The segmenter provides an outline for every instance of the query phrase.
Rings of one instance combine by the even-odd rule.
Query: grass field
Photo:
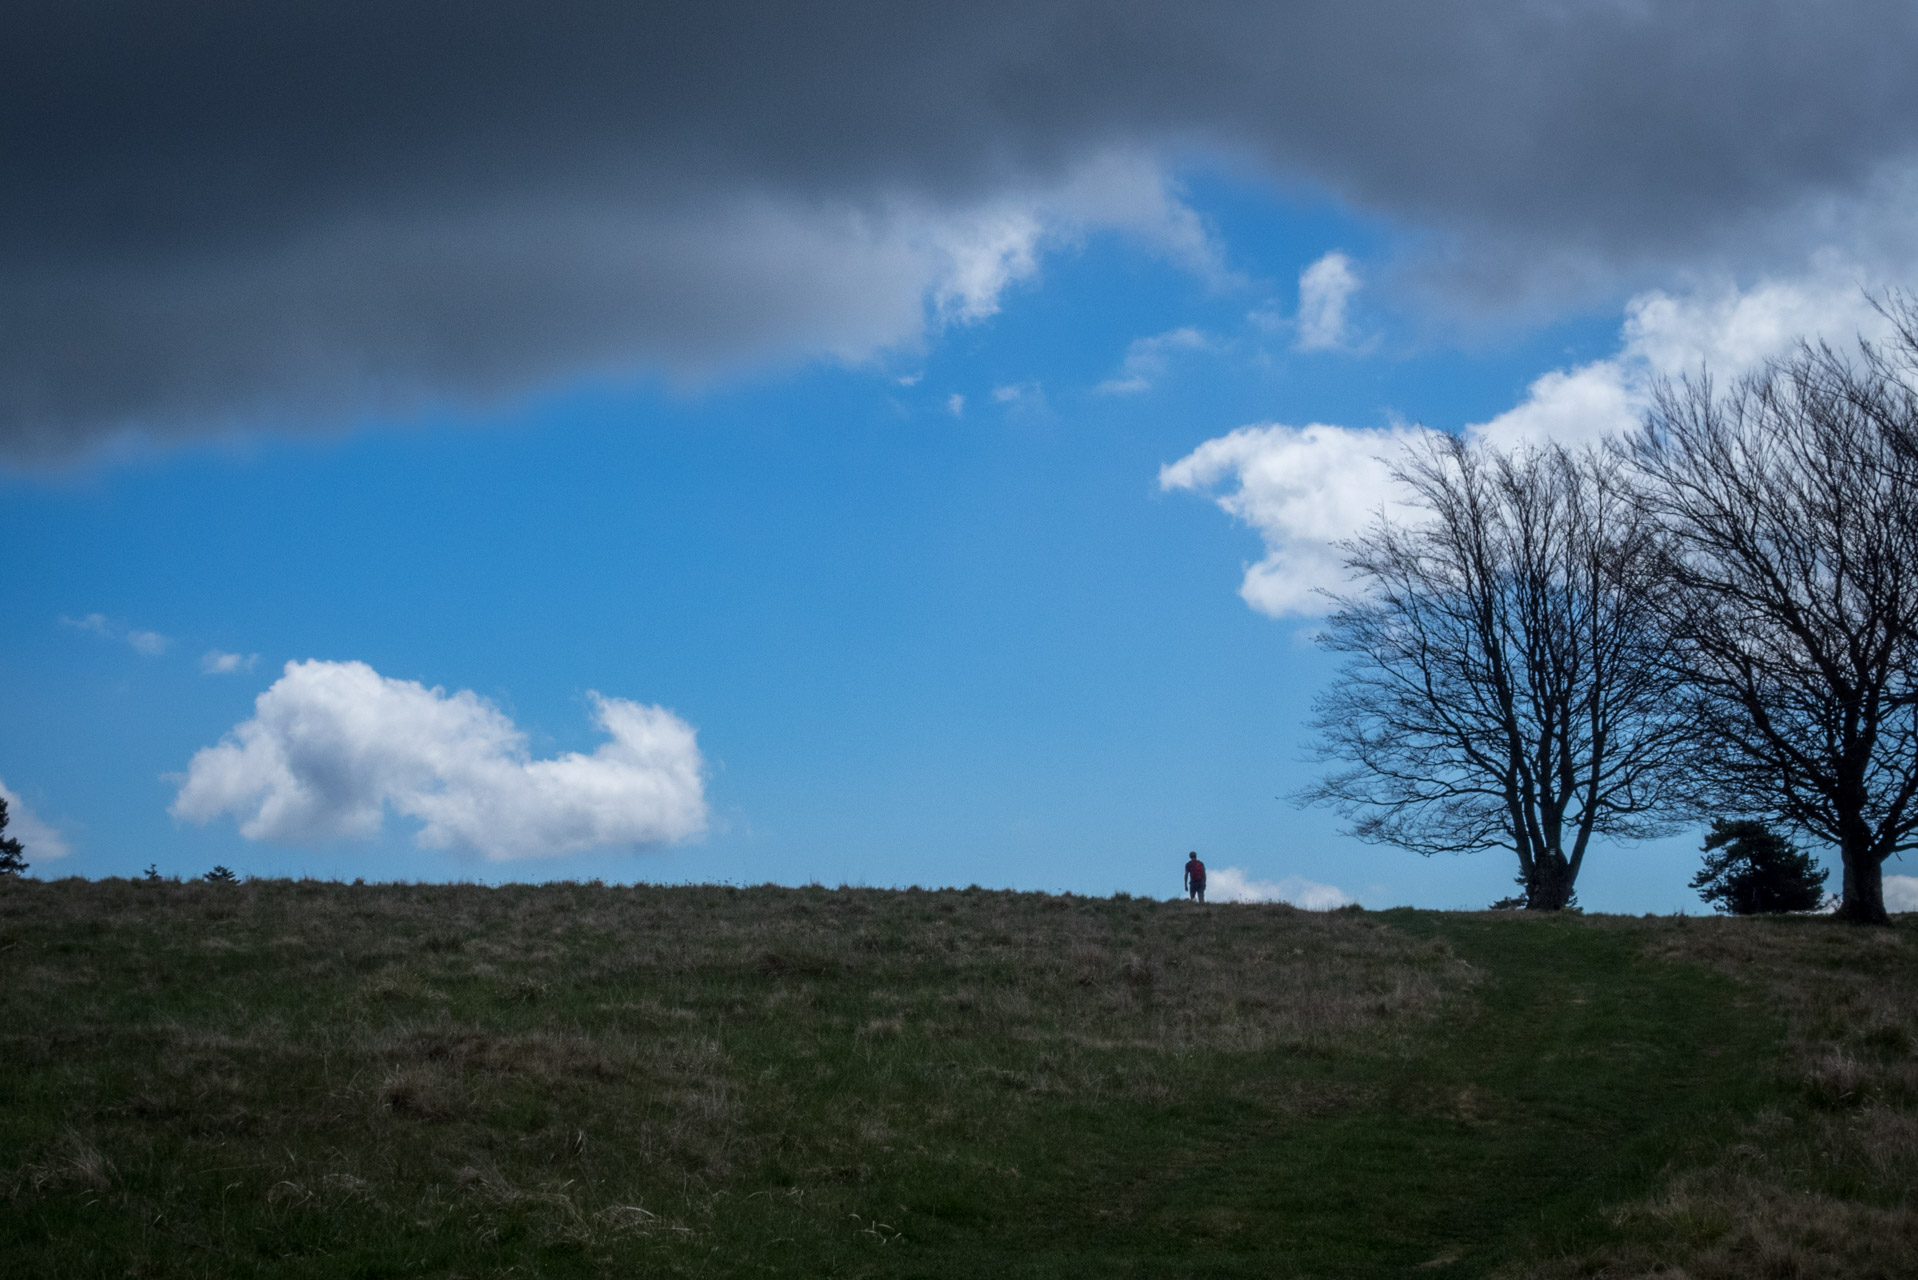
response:
[[[25,881],[0,885],[0,1272],[22,1276],[1480,1276],[1907,1277],[1918,1268],[1918,920],[1862,932],[1819,921],[1334,912],[991,892],[561,885],[518,887]]]

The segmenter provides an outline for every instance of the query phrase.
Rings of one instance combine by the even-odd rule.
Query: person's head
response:
[[[1189,855],[1189,859],[1193,860],[1197,860],[1198,856],[1194,850]]]

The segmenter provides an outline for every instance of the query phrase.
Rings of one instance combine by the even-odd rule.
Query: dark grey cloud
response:
[[[831,352],[854,356],[915,335],[931,294],[965,288],[976,312],[1046,217],[1122,221],[1151,202],[1148,159],[1210,152],[1319,188],[1411,231],[1437,261],[1463,264],[1445,286],[1491,298],[1570,297],[1645,270],[1804,251],[1810,234],[1899,240],[1918,128],[1918,9],[1909,4],[1530,2],[1143,4],[1032,0],[939,7],[881,3],[377,2],[178,3],[16,0],[0,10],[0,450],[17,457],[67,454],[122,429],[178,434],[505,393],[556,378]],[[1083,175],[1115,155],[1135,162],[1101,187]]]

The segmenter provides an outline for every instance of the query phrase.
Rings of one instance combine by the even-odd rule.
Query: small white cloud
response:
[[[1291,320],[1283,313],[1277,300],[1272,298],[1246,313],[1246,321],[1254,327],[1268,333],[1275,333],[1290,327]]]
[[[954,392],[948,398],[946,404],[948,412],[956,418],[963,417],[966,399],[963,394]]]
[[[123,629],[101,613],[91,613],[78,618],[61,615],[57,618],[61,624],[105,638],[124,641],[137,652],[149,656],[161,656],[173,643],[170,638],[153,631],[134,629]]]
[[[1902,875],[1888,875],[1883,878],[1883,895],[1887,912],[1918,912],[1918,877]]]
[[[1329,350],[1345,347],[1348,342],[1348,304],[1362,284],[1349,256],[1336,250],[1326,254],[1306,268],[1300,275],[1297,348],[1304,351]]]
[[[1113,150],[1074,170],[1064,185],[1038,206],[1048,212],[1055,238],[1069,242],[1096,228],[1110,228],[1128,235],[1219,290],[1240,287],[1244,280],[1226,265],[1222,245],[1166,175],[1162,165],[1146,153]]]
[[[1298,876],[1289,876],[1276,881],[1253,880],[1243,868],[1225,867],[1208,873],[1208,899],[1224,902],[1284,902],[1307,910],[1322,911],[1335,909],[1356,901],[1336,886],[1311,881]]]
[[[1222,252],[1200,217],[1184,202],[1156,160],[1143,153],[1109,152],[1076,167],[1056,186],[942,215],[905,207],[892,211],[894,220],[914,228],[907,239],[932,267],[931,312],[940,322],[968,324],[996,315],[1009,288],[1035,276],[1047,247],[1079,241],[1090,231],[1107,228],[1131,235],[1219,288],[1238,282],[1224,265]]]
[[[30,865],[36,861],[62,858],[68,855],[70,848],[57,830],[36,816],[13,790],[0,780],[0,798],[6,801],[9,821],[3,836],[19,840],[23,847],[23,855]]]
[[[253,670],[261,656],[257,653],[244,655],[216,650],[210,650],[201,658],[201,671],[207,675],[228,674]]]
[[[550,760],[528,759],[524,734],[492,704],[471,691],[455,692],[383,677],[363,662],[288,662],[280,679],[256,699],[255,714],[217,744],[195,753],[170,813],[196,823],[231,814],[247,839],[294,843],[374,836],[389,809],[422,822],[415,843],[428,848],[467,847],[494,861],[557,855],[597,847],[670,844],[700,835],[706,824],[702,761],[693,728],[664,708],[590,694],[595,720],[610,739],[590,755],[572,752]]]
[[[995,404],[1020,412],[1042,411],[1046,408],[1047,400],[1043,384],[1038,379],[996,387],[990,395]]]
[[[898,376],[894,380],[897,386],[908,388],[915,386],[922,380],[923,374],[916,373],[907,375]]]
[[[1133,394],[1147,390],[1168,372],[1172,353],[1209,350],[1215,346],[1213,339],[1203,331],[1190,327],[1181,327],[1160,334],[1134,340],[1129,346],[1118,373],[1095,388],[1101,394]]]
[[[943,228],[938,242],[947,264],[934,294],[934,310],[942,318],[963,323],[977,322],[999,312],[1001,296],[1010,285],[1036,272],[1041,240],[1047,230],[1047,222],[1039,211],[1027,206],[983,210]]]

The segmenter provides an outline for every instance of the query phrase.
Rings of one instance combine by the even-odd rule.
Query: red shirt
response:
[[[1204,888],[1206,877],[1204,863],[1197,858],[1191,857],[1185,866],[1185,871],[1191,887],[1196,888]]]

